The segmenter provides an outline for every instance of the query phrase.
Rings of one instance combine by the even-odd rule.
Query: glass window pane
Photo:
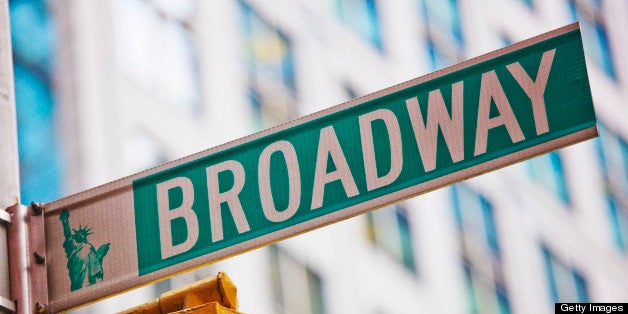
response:
[[[530,8],[534,7],[534,0],[521,0],[521,2],[522,2],[527,6]]]
[[[323,284],[320,276],[306,266],[283,251],[277,245],[269,246],[271,257],[271,273],[277,313],[284,313],[325,314],[325,309],[323,294]]]
[[[454,208],[459,226],[465,233],[468,232],[474,236],[482,239],[489,249],[495,254],[499,254],[499,248],[498,239],[492,206],[488,200],[476,192],[467,187],[463,184],[458,184],[453,187],[454,195]]]
[[[416,272],[416,265],[415,261],[411,226],[408,220],[406,208],[400,204],[396,204],[391,206],[385,207],[372,212],[367,213],[366,217],[367,223],[366,230],[368,238],[376,245],[392,256],[398,261],[407,269]]]
[[[529,173],[533,178],[554,193],[557,198],[566,203],[570,201],[561,158],[559,152],[551,152],[551,153],[539,156],[532,159],[527,162]]]
[[[604,173],[605,178],[612,193],[628,195],[628,142],[616,134],[607,129],[603,124],[600,124],[599,129],[599,133],[598,152]]]
[[[497,288],[497,284],[488,282],[480,276],[477,276],[474,272],[472,268],[466,261],[464,266],[465,278],[465,285],[467,290],[468,304],[470,313],[479,314],[509,314],[510,310],[509,301],[506,293],[503,288]]]
[[[191,0],[152,0],[152,2],[160,11],[170,16],[175,19],[180,20],[186,20],[190,18],[193,14],[195,9],[195,2]]]
[[[547,247],[543,246],[542,251],[545,264],[548,285],[552,302],[588,302],[588,298],[586,281],[582,275],[559,260],[551,253]]]
[[[591,7],[596,8],[596,9],[601,7],[602,0],[582,0],[580,1],[584,2]]]
[[[162,31],[163,40],[167,40],[168,44],[166,45],[161,44],[161,59],[159,65],[159,73],[152,73],[157,76],[155,84],[161,88],[167,87],[164,91],[164,97],[167,97],[176,103],[186,106],[190,111],[200,107],[200,91],[197,59],[195,53],[196,49],[188,30],[178,23],[169,23],[164,25]]]
[[[414,258],[414,253],[411,226],[408,220],[408,214],[406,208],[397,204],[395,212],[399,229],[400,247],[402,255],[402,260],[405,267],[411,270],[415,271],[416,266]]]
[[[578,302],[589,302],[587,287],[586,282],[582,276],[582,275],[577,272],[574,271],[573,273],[576,290],[577,298]]]
[[[429,24],[433,25],[453,38],[458,41],[459,44],[462,43],[462,34],[460,22],[460,17],[457,0],[422,0],[422,3],[426,19]]]
[[[402,256],[397,221],[394,212],[394,208],[390,207],[386,207],[371,213],[374,222],[375,236],[376,244],[385,249],[399,260],[401,260]]]
[[[13,50],[14,74],[20,168],[21,199],[26,203],[33,201],[42,202],[53,201],[61,196],[62,161],[55,123],[55,103],[52,86],[51,69],[56,39],[53,20],[45,1],[39,0],[9,1],[9,6],[11,17],[11,31]]]
[[[313,314],[324,314],[325,312],[324,302],[323,295],[323,287],[321,278],[317,274],[313,272],[308,270],[307,275],[308,273],[308,286],[310,294],[310,298],[311,312]]]
[[[475,290],[473,286],[473,278],[469,266],[465,264],[464,268],[465,278],[465,286],[467,294],[467,300],[470,311],[470,313],[474,314],[478,314],[478,304],[476,295]]]
[[[379,21],[377,13],[376,0],[336,0],[336,6],[338,14],[342,20],[349,24],[352,28],[377,48],[382,51],[383,47],[381,39]]]
[[[246,5],[242,4],[244,15],[245,30],[247,38],[247,52],[255,72],[260,72],[282,82],[289,88],[294,89],[294,80],[292,60],[291,44],[285,35],[262,19],[259,15]]]
[[[611,230],[616,246],[625,252],[628,248],[628,213],[625,208],[619,207],[619,200],[617,200],[613,194],[606,192],[606,198],[609,210],[609,214],[612,226]]]
[[[165,18],[160,11],[149,2],[138,0],[116,0],[113,5],[115,20],[114,24],[116,56],[121,71],[126,74],[149,93],[154,94],[174,105],[193,111],[199,108],[201,104],[200,80],[196,54],[196,49],[190,33],[186,26],[186,21]]]
[[[255,129],[276,125],[293,118],[297,110],[297,103],[295,99],[295,80],[291,42],[280,30],[268,23],[254,10],[241,1],[241,5],[245,45],[245,54],[249,77],[248,83],[250,103],[253,108]]]
[[[428,38],[426,43],[427,45],[428,53],[430,60],[431,66],[433,70],[438,70],[446,67],[451,65],[455,62],[443,53],[437,46],[431,38]]]
[[[573,19],[579,21],[582,35],[583,42],[587,58],[592,59],[611,79],[616,79],[616,75],[614,67],[610,44],[603,21],[601,21],[602,15],[597,13],[600,9],[600,5],[599,1],[592,0],[578,3],[574,0],[570,0],[569,3]],[[588,10],[583,10],[585,5]]]
[[[21,1],[10,1],[11,30],[12,42],[16,61],[20,60],[25,63],[32,64],[37,64],[43,68],[48,69],[52,60],[51,55],[53,51],[56,36],[45,1],[39,0],[23,0]]]
[[[41,202],[54,200],[60,196],[60,190],[61,166],[60,153],[56,136],[54,118],[54,103],[50,86],[39,77],[19,64],[14,64],[15,91],[18,127],[18,141],[20,165],[21,192],[23,201],[28,202],[34,201]]]
[[[499,313],[502,314],[508,314],[512,311],[510,311],[510,306],[509,301],[507,295],[503,289],[498,289],[496,290],[498,301]]]

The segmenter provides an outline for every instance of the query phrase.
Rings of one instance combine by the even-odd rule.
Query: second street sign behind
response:
[[[252,249],[501,167],[596,136],[595,119],[578,24],[573,24],[554,31],[387,89],[103,186],[45,205],[45,222],[51,308],[55,310],[65,309]]]

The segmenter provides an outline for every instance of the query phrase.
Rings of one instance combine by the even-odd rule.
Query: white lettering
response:
[[[359,116],[360,133],[365,170],[367,189],[369,191],[388,185],[395,181],[401,172],[403,164],[402,147],[401,134],[399,124],[395,115],[392,111],[385,109],[381,109]],[[387,130],[390,145],[391,161],[391,167],[388,173],[382,176],[378,176],[376,162],[372,129],[372,123],[376,120],[382,120],[385,124]]]
[[[357,187],[335,132],[333,126],[329,126],[321,129],[320,134],[315,171],[314,178],[313,191],[311,209],[321,208],[323,202],[325,187],[328,183],[340,180],[347,196],[352,197],[359,194]],[[327,173],[327,169],[328,159],[330,156],[336,168],[334,171]]]
[[[536,130],[537,135],[543,134],[549,132],[549,129],[544,98],[544,94],[556,49],[552,49],[543,53],[535,81],[530,78],[519,62],[507,65],[507,68],[524,91],[531,101]]]
[[[524,140],[525,138],[497,76],[495,71],[493,70],[482,74],[480,89],[479,103],[476,134],[474,155],[476,156],[486,152],[488,136],[488,131],[493,128],[503,125],[505,126],[513,143]],[[490,118],[490,109],[493,100],[499,112],[499,116]]]
[[[238,162],[233,160],[229,160],[206,168],[209,203],[210,218],[212,238],[212,242],[220,241],[224,238],[223,231],[221,203],[226,202],[233,217],[237,229],[240,234],[250,230],[250,227],[246,218],[240,201],[238,195],[242,191],[245,180],[245,174],[243,166]],[[232,188],[223,192],[219,192],[219,185],[218,174],[225,171],[229,171],[233,174],[234,180]]]
[[[269,221],[276,222],[280,222],[288,219],[294,215],[299,207],[301,195],[301,187],[300,172],[296,152],[292,144],[287,141],[283,140],[272,143],[264,149],[260,156],[258,166],[258,179],[261,203],[264,214]],[[272,154],[279,151],[283,155],[288,172],[289,185],[288,190],[289,199],[287,208],[282,211],[278,211],[275,205],[271,189],[270,162]]]
[[[463,82],[461,81],[452,85],[452,106],[451,119],[447,109],[442,95],[439,89],[430,92],[428,98],[428,105],[427,118],[425,122],[422,115],[417,97],[410,98],[405,101],[418,147],[425,171],[427,172],[436,169],[436,163],[437,141],[439,125],[444,137],[453,162],[458,162],[464,159],[463,96]]]
[[[156,185],[157,193],[157,203],[161,249],[161,254],[163,259],[185,252],[192,248],[198,240],[199,232],[199,225],[196,213],[191,209],[194,202],[194,191],[192,181],[185,177],[177,177]],[[187,237],[185,241],[179,244],[173,245],[173,240],[171,222],[178,218],[182,218],[185,222],[187,229]],[[176,188],[180,188],[182,195],[182,202],[179,207],[172,209],[170,207],[169,191]]]

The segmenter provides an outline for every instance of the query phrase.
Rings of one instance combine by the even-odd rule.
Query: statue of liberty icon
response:
[[[87,237],[93,233],[91,228],[80,225],[78,229],[70,229],[69,218],[70,213],[64,209],[60,215],[60,219],[63,225],[63,230],[65,238],[63,245],[68,261],[67,266],[71,283],[71,291],[82,289],[86,277],[89,286],[103,280],[104,271],[103,268],[103,259],[109,249],[110,243],[103,244],[97,249],[88,241]]]

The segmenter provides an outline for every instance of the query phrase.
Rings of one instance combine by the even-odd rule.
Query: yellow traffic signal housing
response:
[[[243,314],[238,311],[237,289],[226,273],[220,271],[217,275],[162,294],[159,298],[152,301],[127,310],[118,314],[155,314],[178,313],[195,313],[218,314]]]

